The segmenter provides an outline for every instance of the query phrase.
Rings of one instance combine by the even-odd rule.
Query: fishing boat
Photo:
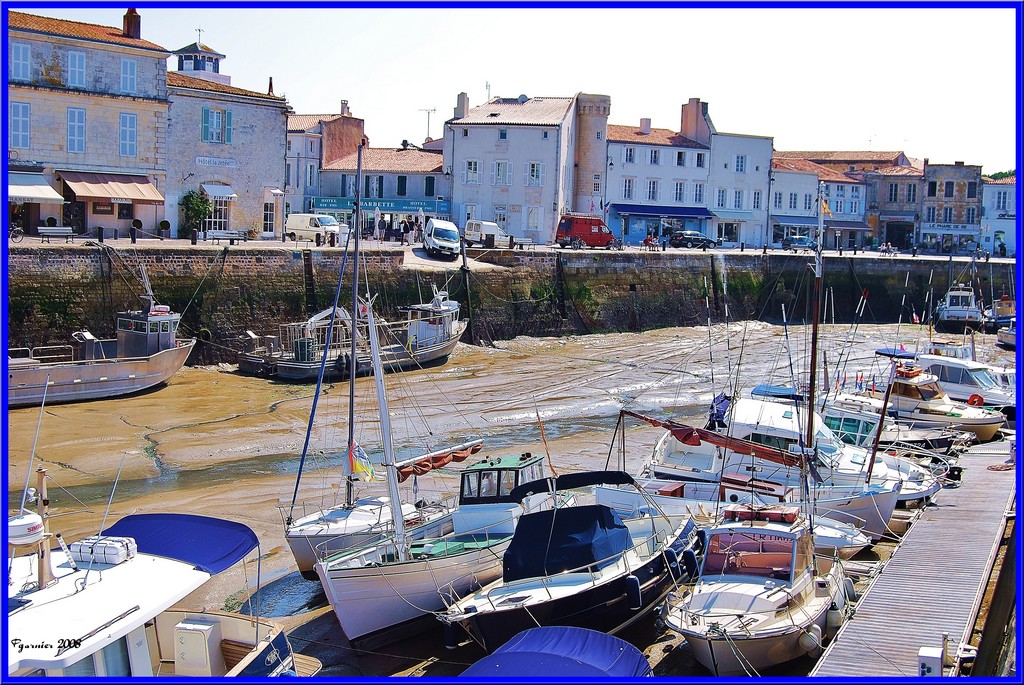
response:
[[[1015,350],[1016,346],[1016,318],[1014,315],[1010,320],[1007,326],[997,330],[997,345],[1007,348]]]
[[[436,614],[445,625],[445,644],[454,649],[468,637],[491,653],[521,631],[534,626],[566,626],[585,627],[614,634],[645,616],[687,572],[696,570],[697,529],[691,517],[661,514],[623,519],[616,511],[602,504],[582,504],[522,515],[502,562],[501,577],[469,595],[454,595],[447,609]],[[516,499],[536,493],[557,492],[603,484],[632,485],[635,480],[623,471],[597,471],[569,474],[522,485],[511,494]],[[657,504],[650,500],[651,511],[656,511]]]
[[[845,579],[840,562],[814,553],[813,528],[797,507],[781,506],[761,507],[737,504],[726,508],[724,522],[706,531],[707,544],[696,584],[669,597],[661,614],[667,627],[684,636],[696,660],[714,675],[756,675],[767,669],[807,654],[820,655],[825,642],[838,633],[853,595],[851,582]]]
[[[563,678],[613,678],[624,679],[653,676],[653,672],[647,660],[639,649],[622,639],[586,628],[555,626],[542,626],[528,629],[516,635],[493,653],[477,661],[460,675],[464,678],[536,678],[540,679]]]
[[[984,327],[987,332],[997,332],[1000,328],[1009,326],[1011,322],[1016,317],[1015,301],[1010,295],[1004,293],[997,299],[993,299],[992,306],[984,310]]]
[[[321,374],[321,358],[326,354],[324,373],[327,378],[347,378],[352,367],[352,339],[355,335],[355,375],[367,374],[372,367],[367,339],[367,313],[371,303],[361,299],[355,314],[343,308],[329,307],[304,321],[282,324],[276,336],[259,336],[249,331],[243,341],[245,348],[238,356],[239,372],[296,381],[314,381]],[[434,288],[433,299],[429,302],[400,307],[405,319],[391,322],[381,320],[377,321],[383,369],[390,371],[418,367],[446,359],[454,349],[467,324],[459,320],[460,304],[450,299],[447,292]]]
[[[205,679],[224,676],[257,677],[314,675],[322,666],[316,658],[295,654],[281,626],[266,619],[218,611],[200,611],[176,606],[182,599],[259,547],[255,533],[242,523],[186,514],[132,514],[97,534],[69,544],[45,531],[42,516],[24,511],[9,521],[9,536],[14,551],[28,552],[9,559],[7,663],[9,676],[124,677],[178,676]]]
[[[896,367],[892,376],[889,409],[898,419],[922,426],[952,427],[973,432],[980,443],[994,439],[1007,418],[999,411],[952,400],[939,384],[936,375],[924,373],[919,365],[909,361],[895,362]],[[887,387],[874,386],[864,391],[868,396],[884,399]]]
[[[165,383],[182,368],[195,344],[195,338],[177,338],[181,316],[165,305],[156,305],[147,281],[143,309],[136,311],[122,311],[116,315],[116,338],[99,339],[86,330],[72,333],[72,344],[8,349],[8,407],[37,406],[41,403],[45,388],[47,404],[119,397],[146,390]]]
[[[967,284],[954,283],[948,290],[936,307],[935,316],[935,328],[951,332],[962,333],[966,330],[977,331],[982,327],[985,318],[983,310],[977,298],[973,287]]]

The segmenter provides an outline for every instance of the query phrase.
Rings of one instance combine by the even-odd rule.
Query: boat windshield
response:
[[[920,393],[921,398],[925,401],[943,397],[945,393],[935,380],[931,382],[925,383],[915,386]]]
[[[723,576],[752,576],[791,582],[793,565],[794,538],[773,534],[769,532],[743,529],[738,528],[714,533],[709,539],[701,573],[703,579],[710,580]]]
[[[973,384],[984,389],[992,389],[1000,387],[998,381],[985,369],[975,369],[971,370],[966,370],[966,372],[974,382]]]

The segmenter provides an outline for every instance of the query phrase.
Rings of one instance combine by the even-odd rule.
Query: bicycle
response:
[[[615,237],[611,242],[609,246],[610,249],[620,250],[620,251],[624,250],[624,243],[622,237]]]
[[[576,237],[571,240],[570,245],[571,249],[576,250],[583,249],[584,245],[584,241],[580,237]]]
[[[9,238],[12,242],[16,243],[20,243],[23,239],[25,234],[23,229],[19,226],[10,226],[9,229]]]

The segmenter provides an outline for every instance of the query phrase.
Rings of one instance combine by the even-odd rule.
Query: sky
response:
[[[353,8],[342,7],[270,8],[259,6],[212,9],[201,7],[173,8],[139,4],[143,38],[173,51],[196,41],[202,28],[202,43],[227,56],[220,65],[235,86],[265,93],[272,76],[275,94],[285,96],[296,114],[334,114],[347,99],[352,114],[363,119],[372,147],[397,147],[404,139],[416,144],[443,135],[443,122],[452,117],[458,93],[467,92],[471,106],[483,104],[489,97],[566,97],[581,92],[611,96],[610,124],[639,125],[641,118],[651,118],[653,127],[679,131],[680,106],[693,97],[704,101],[719,132],[772,136],[776,150],[854,150],[903,151],[912,158],[981,165],[985,174],[1016,169],[1019,141],[1017,30],[1019,19],[1010,8],[751,7],[669,8]],[[125,8],[37,8],[7,4],[8,8],[40,15],[120,27]]]

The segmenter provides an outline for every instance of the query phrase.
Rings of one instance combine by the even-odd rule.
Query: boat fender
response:
[[[642,597],[640,580],[637,576],[630,574],[625,579],[625,584],[626,596],[629,602],[629,608],[635,611],[642,608]]]
[[[293,670],[287,669],[278,674],[278,677],[297,677],[297,673]]]
[[[682,574],[682,570],[680,566],[678,556],[675,550],[671,548],[666,548],[664,551],[664,555],[669,572],[674,579],[679,579]]]
[[[821,642],[822,636],[821,628],[816,624],[808,627],[799,637],[798,641],[799,647],[809,654],[814,655],[821,650],[822,646]]]
[[[979,407],[984,405],[984,399],[982,395],[978,394],[972,394],[968,399],[967,404],[971,406]]]
[[[696,553],[693,549],[684,549],[682,556],[682,561],[688,577],[692,579],[696,577],[698,570],[698,563]]]
[[[847,577],[843,581],[844,593],[847,601],[852,602],[858,598],[853,580]]]
[[[212,334],[210,330],[205,327],[201,327],[198,332],[198,337],[201,341],[206,342],[212,342]]]
[[[701,551],[705,550],[707,539],[707,531],[703,528],[699,528],[696,533],[696,543],[694,546],[696,550]]]
[[[826,618],[826,625],[827,631],[831,634],[835,634],[842,625],[843,623],[843,610],[834,606],[828,610]]]

